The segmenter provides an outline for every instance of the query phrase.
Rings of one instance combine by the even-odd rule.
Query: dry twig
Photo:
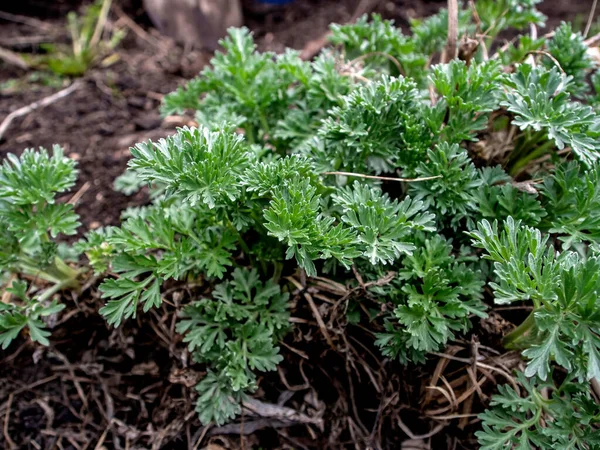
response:
[[[304,296],[307,301],[316,320],[326,340],[329,345],[333,350],[337,350],[328,331],[319,311],[312,297],[309,293],[303,293]]]
[[[456,58],[458,48],[457,44],[458,38],[458,0],[448,0],[448,35],[446,48],[444,53],[445,55],[443,62],[448,62]]]
[[[427,177],[409,179],[405,178],[399,178],[379,176],[375,176],[356,173],[339,171],[334,171],[330,172],[323,172],[322,175],[334,175],[354,177],[369,179],[375,179],[385,181],[408,182],[417,182],[426,181],[434,179],[442,178],[442,175]]]
[[[38,28],[43,30],[48,31],[52,30],[52,25],[40,20],[33,18],[25,16],[13,14],[4,11],[0,11],[0,19],[2,19],[11,22],[24,24],[29,26],[33,28]]]
[[[0,58],[8,63],[18,67],[25,70],[29,69],[29,65],[19,54],[4,48],[0,46]]]
[[[595,14],[598,0],[594,0],[592,5],[586,26],[583,36],[585,38],[588,34],[591,28]]]
[[[76,81],[66,88],[51,95],[14,111],[7,115],[0,125],[0,139],[1,141],[4,134],[14,119],[26,115],[35,110],[49,105],[69,95],[76,90],[82,85],[80,81]]]

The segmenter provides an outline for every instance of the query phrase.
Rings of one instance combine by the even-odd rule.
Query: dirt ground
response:
[[[461,365],[439,359],[420,367],[402,367],[396,364],[385,364],[360,345],[365,336],[348,334],[347,356],[328,352],[326,342],[315,345],[311,311],[299,306],[294,315],[307,320],[284,344],[291,349],[279,371],[261,381],[260,399],[293,407],[320,421],[290,428],[261,428],[261,424],[251,423],[244,429],[205,429],[198,425],[189,388],[200,374],[184,368],[186,355],[175,348],[174,313],[166,310],[154,312],[148,320],[138,319],[117,330],[109,329],[96,312],[100,303],[92,280],[78,297],[68,298],[79,307],[63,316],[53,331],[54,345],[47,349],[36,349],[25,342],[8,352],[0,351],[0,447],[33,449],[136,448],[193,449],[201,441],[209,449],[246,448],[374,448],[384,435],[391,448],[399,448],[411,436],[419,446],[431,430],[427,413],[443,415],[435,398],[420,399],[421,386],[441,370],[458,386],[467,378]],[[109,67],[90,71],[73,94],[14,121],[0,141],[0,157],[31,147],[61,145],[79,164],[80,176],[75,190],[82,194],[77,209],[83,220],[82,231],[119,222],[119,214],[125,207],[145,203],[144,192],[128,197],[111,189],[115,178],[125,170],[131,144],[171,134],[179,123],[161,118],[158,110],[162,96],[198,73],[211,57],[202,50],[182,49],[153,30],[138,0],[126,0],[115,3],[145,31],[130,31],[118,50],[120,60]],[[298,0],[285,9],[262,16],[247,16],[246,25],[254,32],[260,49],[281,51],[286,47],[304,49],[308,42],[323,35],[331,22],[346,23],[365,4],[364,0]],[[22,51],[32,51],[34,38],[51,35],[65,40],[64,15],[81,4],[77,0],[30,0],[0,5],[0,46]],[[61,86],[34,82],[23,83],[32,75],[0,62],[0,120],[16,109],[56,92]],[[379,12],[405,29],[410,18],[428,16],[447,2],[441,1],[369,1],[369,12]],[[435,436],[430,448],[475,448],[472,421],[469,417],[455,421]],[[549,17],[548,29],[564,20],[586,20],[592,1],[544,0],[540,8]],[[511,354],[496,356],[493,349],[508,322],[494,314],[473,331],[484,336],[480,353],[503,358],[506,368],[515,367],[519,360]],[[381,418],[382,399],[395,407],[399,424]],[[473,343],[466,341],[447,351],[472,358]],[[24,15],[42,22],[21,23],[1,14]],[[332,369],[326,372],[316,362],[327,353]],[[119,20],[119,14],[113,12],[111,20]],[[352,376],[349,365],[358,367]],[[330,320],[340,320],[331,313]]]

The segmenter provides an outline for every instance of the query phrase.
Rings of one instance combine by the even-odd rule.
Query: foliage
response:
[[[369,18],[366,14],[359,18],[355,23],[342,25],[332,24],[331,29],[331,35],[329,39],[333,44],[343,46],[346,58],[350,60],[363,60],[367,71],[372,63],[378,68],[387,69],[391,75],[397,76],[402,75],[417,79],[421,78],[427,61],[425,53],[418,52],[415,40],[404,36],[399,28],[395,27],[393,21],[383,20],[380,15],[375,14]]]
[[[596,65],[588,55],[588,48],[581,33],[574,33],[571,24],[563,22],[554,32],[553,37],[547,42],[548,52],[556,59],[554,61],[548,58],[544,60],[547,67],[550,68],[558,63],[563,72],[572,79],[568,86],[568,92],[575,96],[581,97],[589,91],[589,86],[586,82],[586,77],[588,72]]]
[[[417,241],[418,247],[412,254],[404,257],[398,268],[398,272],[390,287],[372,289],[383,299],[391,301],[395,307],[385,318],[385,331],[378,334],[376,343],[385,355],[398,358],[402,361],[425,362],[425,353],[439,350],[459,332],[464,333],[470,329],[470,314],[485,318],[484,307],[481,301],[483,280],[480,272],[470,265],[456,258],[452,253],[452,244],[439,235],[428,236],[420,235]]]
[[[485,128],[487,124],[489,113],[498,108],[498,98],[503,77],[500,64],[494,61],[486,62],[468,67],[464,61],[453,60],[448,64],[433,66],[430,79],[440,97],[436,102],[433,114],[439,118],[443,118],[444,129],[441,134],[446,141],[459,143],[465,140],[475,140],[475,133]]]
[[[480,219],[495,220],[506,220],[509,216],[516,220],[520,220],[524,225],[535,226],[547,215],[546,210],[553,211],[552,207],[543,207],[536,195],[532,193],[523,191],[514,186],[511,179],[501,167],[486,167],[480,170],[479,177],[482,183],[472,194],[475,205],[474,210]],[[553,177],[547,177],[550,183]]]
[[[412,165],[432,142],[432,132],[425,120],[423,108],[419,99],[421,95],[414,82],[403,77],[397,78],[383,76],[381,80],[358,87],[349,94],[341,99],[342,104],[331,109],[317,132],[317,138],[307,146],[307,155],[311,157],[319,170],[339,170],[363,173],[374,172],[378,174],[393,171],[396,166]]]
[[[75,161],[65,157],[62,147],[54,146],[51,155],[44,147],[37,151],[30,149],[24,150],[19,158],[13,154],[8,154],[0,169],[0,224],[2,228],[0,232],[0,270],[25,274],[56,284],[58,289],[76,287],[78,271],[68,266],[59,255],[59,246],[55,238],[60,235],[74,235],[79,225],[78,218],[71,204],[57,201],[57,195],[65,192],[75,184],[76,176]]]
[[[541,0],[479,0],[476,5],[476,9],[481,22],[481,29],[484,30],[490,39],[494,39],[498,33],[506,29],[513,28],[519,30],[526,28],[531,24],[543,26],[545,21],[546,17],[536,9],[536,4],[541,3]]]
[[[462,60],[445,61],[448,14],[444,9],[431,18],[412,22],[409,37],[378,16],[331,28],[331,46],[312,61],[303,61],[297,52],[260,53],[248,29],[231,29],[209,67],[164,100],[163,114],[193,110],[199,126],[181,128],[172,136],[132,147],[128,171],[116,183],[128,195],[147,185],[151,193],[149,204],[125,210],[121,225],[93,231],[77,244],[98,277],[104,305],[99,312],[114,326],[151,309],[174,310],[169,295],[181,288],[178,329],[203,377],[197,386],[197,411],[203,424],[233,421],[247,397],[258,390],[263,373],[274,370],[283,359],[278,346],[290,328],[289,307],[300,307],[288,297],[291,276],[320,284],[324,275],[347,288],[347,327],[360,326],[385,356],[403,363],[419,363],[465,333],[496,304],[531,302],[534,312],[504,338],[505,347],[521,351],[527,365],[517,379],[523,390],[501,387],[483,421],[478,437],[483,448],[582,448],[597,440],[598,408],[590,401],[590,380],[600,376],[600,284],[599,123],[596,99],[588,84],[599,84],[582,37],[563,24],[552,37],[521,36],[497,51],[494,39],[506,28],[520,29],[544,22],[534,0],[482,0],[459,12],[459,46],[476,45]],[[57,234],[74,234],[78,221],[70,205],[55,198],[75,183],[74,165],[57,148],[52,157],[44,150],[9,157],[0,170],[1,267],[13,273],[12,301],[0,311],[4,346],[25,327],[39,343],[48,338],[39,317],[57,312],[58,304],[47,301],[76,277],[56,275],[74,270],[58,257]],[[56,285],[28,295],[17,277],[39,275]]]
[[[500,230],[496,221],[492,224],[485,220],[479,223],[476,231],[471,232],[474,246],[486,249],[486,257],[494,262],[494,271],[498,278],[497,282],[491,283],[497,303],[503,304],[526,300],[533,301],[534,310],[523,326],[507,338],[507,343],[513,346],[527,348],[523,353],[530,361],[525,372],[527,376],[538,376],[545,381],[550,371],[550,362],[554,360],[559,365],[586,380],[600,375],[600,342],[598,338],[600,311],[596,302],[600,287],[599,275],[600,257],[592,251],[585,257],[569,251],[558,254],[548,244],[548,236],[543,237],[538,229],[524,226],[509,217]]]
[[[206,424],[213,422],[221,424],[234,417],[239,411],[239,401],[243,393],[255,389],[257,377],[253,371],[273,371],[282,359],[275,344],[288,327],[287,299],[289,295],[281,293],[279,286],[271,280],[261,284],[257,270],[248,271],[237,268],[232,275],[233,281],[220,284],[215,287],[211,298],[204,298],[194,302],[185,308],[183,312],[184,320],[180,321],[176,330],[185,335],[184,339],[197,362],[206,362],[210,365],[209,374],[198,386],[199,396],[197,406],[201,421]]]
[[[51,43],[43,44],[42,48],[47,53],[32,59],[35,66],[48,69],[53,73],[59,76],[71,76],[76,77],[83,76],[92,66],[101,63],[105,66],[109,65],[118,59],[118,55],[113,52],[124,37],[124,32],[120,29],[115,29],[111,31],[108,37],[103,38],[102,34],[106,32],[105,24],[112,0],[98,0],[86,7],[81,16],[74,12],[70,12],[67,16],[67,28],[71,41],[70,45]]]
[[[599,419],[597,405],[583,384],[567,379],[557,388],[553,384],[534,379],[529,380],[519,373],[518,380],[524,391],[520,396],[512,387],[500,386],[498,394],[492,398],[491,405],[493,409],[482,414],[483,430],[477,432],[482,450],[489,450],[505,448],[568,448],[580,450],[597,447],[600,443],[600,437],[598,429]],[[552,417],[551,426],[543,426],[543,417]],[[544,389],[552,394],[544,394]]]
[[[427,180],[422,182],[411,184],[408,191],[418,200],[423,200],[425,207],[434,212],[440,222],[447,222],[444,218],[451,217],[450,223],[455,226],[475,209],[475,204],[473,200],[473,194],[481,184],[478,174],[466,151],[457,145],[445,142],[427,151],[427,160],[420,162],[415,171],[416,175]]]
[[[553,142],[560,151],[568,145],[579,159],[587,165],[598,159],[598,136],[600,132],[600,118],[591,107],[570,100],[568,87],[571,82],[571,78],[561,74],[557,68],[544,69],[539,66],[535,68],[527,64],[521,64],[506,84],[512,89],[505,91],[504,100],[500,103],[514,114],[513,124],[523,130],[531,129],[535,132],[539,132]],[[515,167],[521,168],[523,164],[529,162],[534,158],[538,158],[548,151],[545,146],[539,146],[537,149],[519,161]]]
[[[6,292],[10,294],[21,303],[16,303],[10,302],[5,304],[0,301],[0,344],[2,349],[6,349],[15,338],[25,329],[27,329],[29,336],[33,342],[37,342],[43,345],[49,345],[48,339],[50,332],[45,329],[45,325],[41,318],[55,314],[62,310],[66,306],[58,303],[56,299],[46,304],[47,295],[43,295],[32,299],[27,295],[27,283],[19,281],[14,281],[11,287],[6,288]]]
[[[550,233],[557,234],[559,240],[563,241],[563,248],[569,248],[574,245],[585,243],[600,243],[600,168],[597,163],[590,168],[585,169],[573,162],[558,166],[554,171],[553,176],[545,177],[540,187],[540,191],[545,210],[549,212],[540,225],[540,227]]]

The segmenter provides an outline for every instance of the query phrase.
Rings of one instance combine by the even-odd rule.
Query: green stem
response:
[[[233,224],[230,219],[226,215],[226,221],[229,228],[237,235],[238,241],[239,244],[244,252],[248,257],[249,258],[252,265],[255,266],[255,262],[251,254],[250,248],[249,247],[243,238],[241,234]]]
[[[261,125],[263,128],[263,138],[264,140],[264,135],[269,135],[270,133],[270,128],[267,121],[265,116],[263,112],[261,111],[259,115],[259,120],[260,118]]]
[[[27,256],[21,256],[19,264],[22,271],[27,274],[56,284],[68,284],[70,288],[78,286],[77,278],[85,269],[76,270],[69,266],[60,257],[55,257],[54,261],[51,265],[44,269],[41,269],[34,259]]]
[[[256,141],[254,136],[254,132],[251,128],[250,125],[249,127],[245,128],[245,136],[247,139],[249,144],[255,144]]]
[[[281,277],[284,265],[280,262],[275,260],[274,265],[274,271],[272,279],[276,282],[278,283]]]
[[[535,132],[530,129],[527,129],[520,134],[519,134],[516,140],[517,142],[513,151],[509,156],[509,162],[513,163],[517,160],[524,154],[526,154],[534,148],[535,148],[537,144],[546,139],[546,132],[543,130],[537,131]]]
[[[531,337],[531,332],[534,328],[536,324],[535,323],[534,311],[532,311],[526,319],[516,328],[511,332],[504,337],[503,342],[505,348],[510,350],[513,349],[520,349],[526,346],[524,341]]]
[[[539,146],[534,150],[527,155],[517,160],[510,170],[510,175],[514,177],[520,173],[530,162],[542,156],[550,151],[554,145],[554,141],[548,141],[543,144]]]
[[[48,299],[53,295],[58,292],[62,290],[75,287],[76,283],[76,280],[64,280],[45,290],[38,298],[38,302],[42,303]]]

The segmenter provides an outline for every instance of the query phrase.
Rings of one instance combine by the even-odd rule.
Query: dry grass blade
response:
[[[1,59],[8,63],[18,67],[24,70],[26,70],[30,68],[29,64],[22,58],[19,54],[4,48],[0,46],[0,59]]]
[[[310,417],[293,409],[273,404],[265,403],[255,399],[248,398],[241,403],[246,412],[262,418],[268,418],[297,423],[306,423],[321,426],[323,422],[322,418],[318,417]]]
[[[14,393],[10,393],[7,404],[7,410],[5,416],[3,427],[3,434],[7,444],[8,444],[10,449],[17,448],[15,442],[11,439],[8,428],[9,428],[9,422],[12,404],[14,396]]]
[[[303,293],[304,296],[308,303],[321,331],[330,347],[334,350],[337,350],[335,345],[328,331],[320,313],[312,297],[309,293]]]
[[[458,40],[458,14],[459,10],[458,5],[458,0],[448,0],[448,34],[446,47],[444,53],[445,53],[444,62],[448,62],[456,58],[457,54],[458,46],[457,44]]]
[[[323,172],[322,175],[334,175],[354,177],[362,178],[367,179],[375,179],[385,181],[408,182],[419,182],[442,178],[442,176],[438,175],[429,177],[415,178],[411,179],[403,178],[399,178],[379,176],[375,176],[356,173],[350,172],[336,171],[331,172]]]
[[[594,0],[590,11],[583,36],[584,38],[587,37],[593,23],[594,18],[597,6],[597,4],[598,0]]]
[[[422,440],[427,439],[433,436],[441,431],[447,424],[440,423],[434,427],[431,431],[425,434],[419,435],[414,434],[410,428],[403,423],[399,416],[397,418],[397,422],[400,428],[413,440]]]
[[[0,11],[0,19],[2,19],[10,22],[19,23],[29,26],[33,28],[37,28],[45,31],[49,31],[53,29],[52,25],[40,20],[30,17],[14,14],[9,13],[4,11]]]

